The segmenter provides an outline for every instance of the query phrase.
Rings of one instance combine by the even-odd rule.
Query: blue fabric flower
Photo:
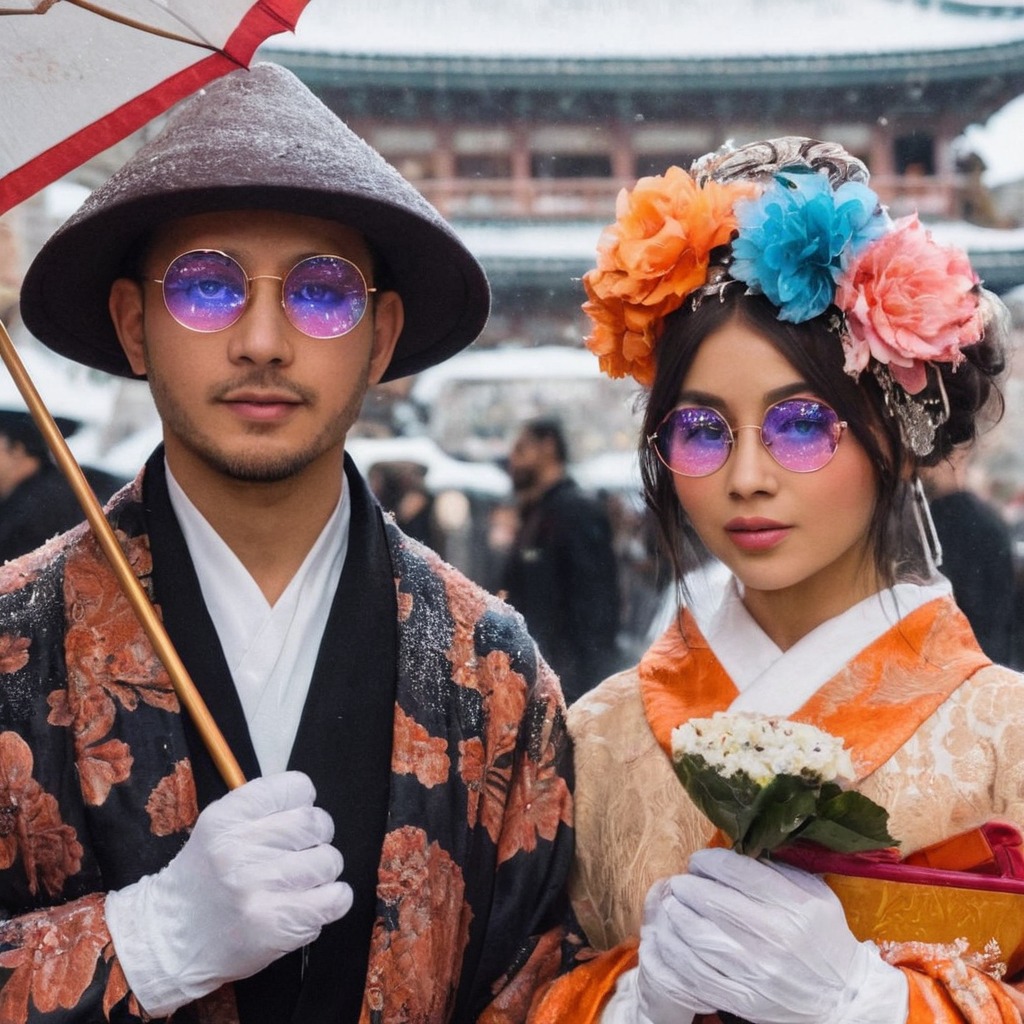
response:
[[[797,170],[779,173],[759,198],[737,202],[738,236],[732,243],[733,262],[729,275],[746,284],[752,291],[762,293],[778,308],[781,320],[800,323],[824,312],[833,301],[837,280],[853,255],[867,243],[885,233],[887,220],[872,189],[857,182],[846,182],[833,192],[825,174]]]

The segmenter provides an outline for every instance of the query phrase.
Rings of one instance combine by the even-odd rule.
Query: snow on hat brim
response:
[[[482,330],[489,312],[490,291],[482,268],[436,209],[397,171],[310,92],[293,73],[275,64],[263,63],[224,76],[186,102],[157,137],[139,151],[89,198],[46,242],[26,272],[21,294],[21,315],[30,332],[51,349],[73,360],[121,376],[134,376],[120,346],[107,308],[111,283],[125,272],[125,256],[158,225],[190,215],[225,210],[276,210],[334,220],[360,231],[386,266],[388,283],[402,297],[406,321],[384,379],[396,379],[437,364],[471,343]]]

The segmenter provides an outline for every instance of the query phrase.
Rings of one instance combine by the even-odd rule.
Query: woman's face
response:
[[[780,465],[762,444],[757,430],[736,428],[761,424],[765,411],[783,398],[816,396],[797,371],[761,333],[735,319],[706,336],[680,387],[679,404],[709,407],[719,412],[733,429],[735,441],[725,465],[706,477],[673,476],[675,491],[688,518],[711,553],[728,566],[744,586],[744,603],[758,622],[781,646],[788,646],[806,632],[877,590],[878,578],[871,561],[869,529],[876,500],[876,480],[870,459],[849,430],[844,430],[831,461],[814,472],[795,472]]]

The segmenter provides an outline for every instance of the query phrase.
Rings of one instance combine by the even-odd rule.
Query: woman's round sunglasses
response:
[[[219,250],[197,249],[181,254],[172,260],[161,278],[151,280],[161,285],[165,306],[176,322],[190,330],[203,333],[219,332],[237,322],[245,312],[249,299],[251,282],[266,279],[281,281],[281,304],[290,323],[303,334],[318,339],[337,338],[351,332],[363,318],[368,304],[368,295],[377,289],[368,287],[360,269],[348,259],[332,255],[315,255],[301,260],[282,277],[271,275],[249,276],[236,259]]]
[[[744,429],[758,429],[762,445],[780,466],[796,473],[808,473],[821,469],[832,460],[846,425],[829,405],[807,397],[779,401],[766,410],[761,423],[732,428],[722,415],[712,408],[699,406],[681,406],[671,411],[647,440],[665,466],[675,474],[688,477],[706,477],[724,466],[735,443],[735,432]]]

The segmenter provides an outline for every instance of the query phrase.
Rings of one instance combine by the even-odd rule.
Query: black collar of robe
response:
[[[397,607],[393,573],[381,512],[348,455],[344,466],[351,499],[350,535],[343,571],[331,608],[288,767],[307,772],[317,789],[317,804],[330,812],[335,824],[335,844],[346,860],[342,878],[351,884],[355,898],[352,910],[341,920],[325,928],[317,942],[234,986],[242,1024],[340,1024],[358,1021],[376,910],[377,873],[387,818],[397,664]],[[153,559],[154,594],[170,638],[248,779],[260,774],[241,706],[214,627],[206,609],[191,558],[169,500],[162,446],[149,458],[144,478],[144,506]],[[200,809],[227,789],[191,722],[183,714]]]

